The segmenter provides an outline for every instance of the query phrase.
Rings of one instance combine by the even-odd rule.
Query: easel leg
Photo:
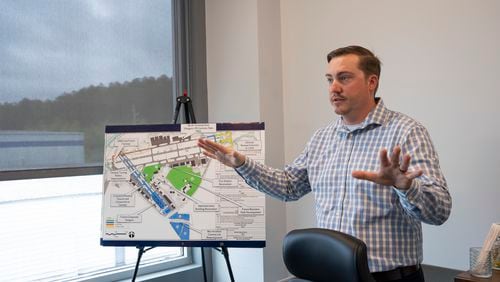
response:
[[[174,113],[173,124],[177,124],[177,122],[180,110],[182,104],[181,99],[179,96],[176,100],[176,105]]]
[[[222,246],[221,249],[225,259],[228,270],[230,276],[231,282],[233,282],[235,281],[234,278],[230,263],[229,259],[229,255],[228,250],[226,246]]]
[[[135,282],[139,266],[140,262],[142,256],[145,251],[144,250],[144,246],[138,247],[139,251],[138,252],[138,257],[137,259],[135,268],[134,273],[132,278],[132,282]]]
[[[139,250],[135,268],[134,271],[134,273],[132,278],[132,282],[135,282],[137,274],[138,274],[138,270],[140,262],[141,259],[143,254],[149,250],[150,250],[156,247],[150,247],[146,248],[143,246],[136,246]]]
[[[191,102],[191,100],[185,105],[187,106],[187,110],[189,114],[190,118],[191,116],[191,121],[192,123],[196,123],[196,119],[194,113],[193,106]]]
[[[184,105],[185,121],[185,123],[189,123],[188,124],[192,123],[190,119],[190,117],[188,109],[188,103],[190,102],[186,102]]]
[[[205,257],[204,248],[202,247],[200,247],[201,251],[202,261],[203,274],[204,280],[202,281],[207,282],[206,267]]]

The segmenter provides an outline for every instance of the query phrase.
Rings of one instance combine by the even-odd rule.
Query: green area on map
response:
[[[166,178],[176,189],[182,191],[191,197],[195,193],[201,183],[201,174],[193,171],[191,167],[185,166],[179,166],[171,169],[168,174]]]
[[[149,183],[152,181],[154,174],[158,172],[161,168],[161,166],[160,164],[157,164],[153,165],[147,166],[143,168],[142,173],[144,176],[147,182]]]

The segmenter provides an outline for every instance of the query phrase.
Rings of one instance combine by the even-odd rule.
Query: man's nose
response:
[[[334,80],[329,86],[329,92],[332,93],[340,93],[341,91],[341,85],[336,81],[338,80]]]

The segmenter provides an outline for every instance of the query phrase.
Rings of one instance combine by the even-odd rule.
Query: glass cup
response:
[[[469,271],[472,276],[483,278],[488,278],[492,276],[492,268],[491,253],[489,252],[485,254],[481,254],[481,247],[471,247],[469,253],[470,265],[470,269]]]
[[[491,252],[492,264],[492,268],[496,270],[500,270],[500,244],[493,248]],[[500,242],[500,240],[497,239],[498,242]]]

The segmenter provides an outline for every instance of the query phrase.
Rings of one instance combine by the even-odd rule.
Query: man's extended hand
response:
[[[202,148],[205,155],[213,159],[215,159],[228,166],[234,168],[238,167],[244,164],[246,156],[236,151],[229,147],[224,146],[215,142],[205,139],[198,139],[198,146]]]
[[[387,150],[384,148],[380,150],[380,168],[378,172],[358,171],[353,171],[352,174],[354,178],[366,180],[382,185],[393,186],[401,190],[405,190],[409,189],[414,178],[422,175],[422,170],[418,169],[413,171],[408,171],[411,158],[409,154],[404,155],[402,163],[400,165],[399,160],[401,150],[400,146],[396,146],[390,159],[387,154]]]

